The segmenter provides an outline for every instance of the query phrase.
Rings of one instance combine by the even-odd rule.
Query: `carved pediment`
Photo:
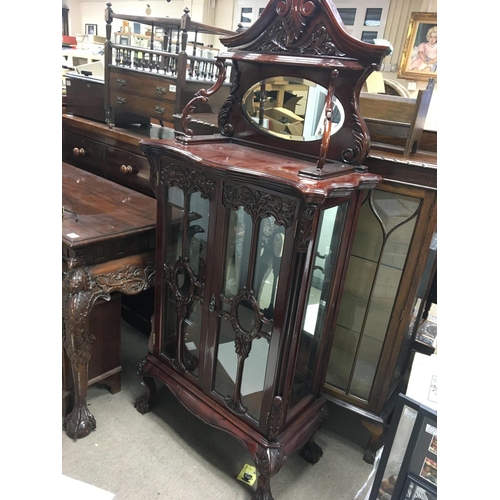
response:
[[[222,38],[221,42],[230,49],[261,53],[265,53],[312,56],[326,56],[344,58],[362,58],[367,56],[366,44],[351,37],[345,29],[341,18],[334,4],[329,0],[271,0],[257,21],[245,31],[229,38]],[[374,50],[371,57],[379,58],[384,55],[385,48],[373,46]]]
[[[308,55],[321,55],[341,57],[346,56],[336,46],[320,13],[322,13],[312,1],[296,0],[286,0],[278,3],[275,11],[277,16],[259,38],[256,42],[245,47],[244,50],[263,52]]]

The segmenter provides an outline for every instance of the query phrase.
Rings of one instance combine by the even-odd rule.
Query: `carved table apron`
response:
[[[156,201],[152,198],[62,162],[62,198],[63,202],[62,227],[63,265],[62,296],[63,318],[63,345],[70,361],[74,381],[75,403],[73,410],[65,417],[64,426],[68,435],[75,439],[87,436],[96,426],[96,420],[87,408],[88,365],[91,354],[92,338],[89,327],[90,312],[97,299],[109,300],[111,292],[119,292],[129,295],[134,295],[152,286],[154,277],[154,261],[156,210]]]

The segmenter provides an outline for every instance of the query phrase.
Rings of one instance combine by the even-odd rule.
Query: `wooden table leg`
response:
[[[110,294],[115,291],[131,295],[137,294],[153,285],[154,281],[154,264],[152,260],[152,253],[146,253],[127,258],[88,267],[82,266],[82,261],[77,258],[68,261],[68,270],[64,275],[62,291],[64,328],[63,344],[71,364],[74,384],[75,402],[73,409],[65,418],[63,426],[70,437],[74,439],[85,437],[96,428],[96,420],[89,410],[86,403],[88,384],[88,366],[91,354],[91,346],[93,338],[90,332],[90,312],[95,302],[99,299],[110,300]]]
[[[63,345],[70,360],[74,384],[74,406],[72,410],[65,418],[63,425],[68,435],[74,439],[85,437],[96,427],[95,419],[88,409],[86,402],[88,383],[88,365],[91,354],[91,339],[89,324],[90,314],[93,304],[98,297],[99,289],[90,288],[91,279],[84,267],[76,267],[68,270],[63,281],[63,314],[64,324]]]

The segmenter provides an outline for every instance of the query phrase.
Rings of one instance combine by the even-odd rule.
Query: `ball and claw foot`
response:
[[[65,419],[63,423],[63,427],[66,431],[69,437],[76,439],[85,437],[91,433],[92,431],[96,429],[96,421],[94,417],[88,409],[86,404],[80,406],[76,405],[71,412]]]
[[[274,500],[271,492],[270,485],[270,481],[259,475],[258,481],[258,485],[257,489],[254,493],[251,500]]]
[[[146,365],[146,357],[137,365],[137,373],[140,379],[142,384],[146,390],[144,394],[134,403],[134,406],[139,413],[143,414],[147,413],[152,409],[157,388],[153,378],[147,375],[147,373],[145,369]]]
[[[143,414],[147,413],[152,409],[153,403],[152,399],[151,399],[149,394],[145,394],[137,400],[134,404],[134,406],[139,413]]]
[[[308,462],[314,465],[319,461],[323,454],[322,448],[311,438],[301,450],[300,455]]]
[[[367,463],[373,465],[375,460],[375,455],[376,453],[372,450],[370,449],[368,449],[364,451],[363,460]]]

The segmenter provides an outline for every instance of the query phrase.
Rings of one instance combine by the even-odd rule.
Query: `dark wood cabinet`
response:
[[[214,83],[216,74],[214,63],[214,55],[219,51],[207,42],[215,36],[232,36],[235,32],[193,21],[190,16],[188,7],[184,8],[182,16],[178,18],[168,16],[162,17],[132,15],[115,13],[110,2],[105,9],[106,33],[104,82],[106,90],[104,106],[106,121],[110,127],[128,123],[144,123],[144,118],[155,123],[175,125],[174,115],[179,114],[197,91]],[[201,103],[196,111],[202,113],[210,113],[215,124],[221,102],[214,99],[212,107]],[[226,98],[230,88],[229,73],[220,93]],[[138,33],[130,31],[129,23],[137,29]],[[123,27],[118,24],[123,21]]]
[[[372,464],[376,452],[382,445],[397,395],[405,390],[415,336],[412,326],[415,319],[415,298],[429,253],[432,239],[436,229],[437,193],[429,177],[425,185],[403,183],[387,178],[372,191],[365,194],[352,246],[343,293],[341,298],[338,320],[333,333],[333,341],[324,389],[327,398],[361,415],[363,422],[372,435],[364,454],[364,460]],[[433,170],[431,165],[427,165],[427,170]]]
[[[358,107],[359,92],[367,76],[378,67],[388,48],[360,42],[347,35],[332,2],[271,1],[255,24],[241,34],[222,40],[231,52],[221,54],[217,61],[221,73],[228,58],[236,71],[232,92],[219,113],[220,134],[192,137],[186,108],[182,121],[185,134],[171,140],[142,140],[141,147],[148,159],[157,202],[157,223],[154,324],[147,357],[140,363],[139,372],[147,391],[135,404],[141,414],[150,411],[156,396],[156,380],[166,385],[189,410],[208,423],[234,435],[251,453],[260,478],[253,499],[272,499],[270,481],[296,449],[311,463],[317,462],[323,453],[313,438],[327,414],[323,390],[344,281],[356,224],[365,197],[382,179],[362,166],[369,149],[369,134]],[[213,88],[197,93],[192,104],[216,92],[224,78],[222,73]],[[275,97],[285,85],[286,91],[278,104]],[[295,106],[302,99],[306,105]]]
[[[105,146],[103,142],[92,139],[83,135],[77,134],[63,129],[63,140],[62,159],[66,162],[93,173],[104,177],[105,169]]]
[[[166,138],[173,137],[174,133],[173,129],[152,125],[146,127],[140,126],[130,126],[126,128],[115,127],[111,129],[103,123],[65,114],[62,118],[62,157],[63,161],[110,180],[134,190],[150,196],[154,195],[150,182],[150,170],[149,163],[139,146],[139,141],[147,137],[156,138]]]

